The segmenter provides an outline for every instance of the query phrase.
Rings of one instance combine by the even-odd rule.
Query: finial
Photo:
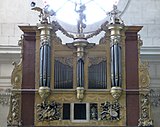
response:
[[[83,29],[86,28],[86,25],[83,21],[87,22],[86,21],[86,14],[85,16],[84,12],[86,9],[86,8],[85,4],[80,3],[79,10],[76,9],[77,7],[77,3],[75,3],[75,8],[75,12],[79,14],[79,18],[77,24],[78,33],[79,35],[83,35]]]
[[[121,11],[118,10],[117,5],[113,5],[113,10],[107,14],[110,16],[110,24],[123,24],[123,22],[120,17]]]

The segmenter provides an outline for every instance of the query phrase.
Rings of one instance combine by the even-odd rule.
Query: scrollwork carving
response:
[[[11,90],[10,106],[9,112],[7,120],[7,125],[10,126],[20,126],[21,124],[21,114],[20,116],[21,108],[21,101],[20,97],[21,93],[18,93],[14,91],[14,89],[21,89],[22,79],[22,61],[23,45],[23,36],[22,34],[20,41],[19,39],[18,44],[21,48],[21,52],[20,61],[18,64],[15,62],[13,62],[14,68],[11,75],[11,82],[13,90],[12,91]]]
[[[140,117],[138,126],[141,127],[152,127],[153,123],[152,119],[151,121],[150,112],[150,105],[149,94],[146,94],[142,93],[141,96],[141,102],[140,100],[141,108],[141,117]]]
[[[142,88],[148,88],[150,83],[150,80],[148,68],[148,63],[146,62],[142,63],[140,60],[139,71],[139,87]]]
[[[13,89],[17,89],[21,87],[22,81],[22,60],[23,46],[23,36],[22,34],[20,41],[19,39],[18,44],[21,48],[21,53],[20,60],[18,64],[15,62],[11,63],[14,65],[14,68],[11,75],[11,83],[13,87]]]
[[[116,121],[117,121],[121,119],[120,116],[120,111],[121,107],[118,101],[111,102],[107,101],[106,102],[101,104],[101,112],[100,116],[101,118],[99,119],[103,120]]]
[[[21,124],[20,114],[19,109],[20,111],[20,104],[19,106],[20,100],[20,95],[15,93],[14,92],[11,96],[10,104],[11,102],[9,114],[7,120],[7,124],[10,126],[20,126]]]
[[[57,21],[52,21],[52,26],[54,29],[54,31],[60,30],[63,34],[70,38],[74,39],[74,35],[68,33]]]
[[[61,104],[54,101],[49,102],[43,101],[43,102],[39,104],[38,103],[36,108],[37,113],[37,117],[38,121],[47,121],[60,120],[61,118],[61,108],[62,108]]]

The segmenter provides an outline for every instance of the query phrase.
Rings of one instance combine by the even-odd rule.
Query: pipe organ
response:
[[[140,26],[125,26],[119,16],[117,16],[117,11],[115,7],[112,12],[111,21],[105,23],[96,32],[88,35],[83,34],[83,28],[79,28],[77,35],[72,35],[65,31],[57,21],[49,22],[48,17],[41,12],[43,16],[42,20],[38,26],[20,26],[20,28],[24,33],[22,41],[22,57],[20,63],[16,65],[12,73],[12,77],[13,93],[11,97],[11,105],[8,120],[8,126],[33,126],[37,127],[48,126],[105,126],[125,126],[145,126],[150,127],[152,126],[152,122],[150,114],[150,105],[144,101],[149,101],[147,97],[147,92],[141,87],[142,83],[138,75],[145,73],[139,57],[139,46],[138,33],[142,27]],[[56,33],[58,30],[74,40],[70,43],[62,42],[61,38],[58,37]],[[105,33],[103,37],[99,39],[100,41],[95,44],[89,42],[87,39],[97,35],[102,31]],[[144,112],[149,115],[144,116]],[[146,87],[149,84],[145,84]],[[18,104],[18,110],[16,107]],[[145,112],[142,110],[145,108]]]

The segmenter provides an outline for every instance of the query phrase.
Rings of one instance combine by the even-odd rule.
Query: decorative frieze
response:
[[[60,120],[61,118],[61,108],[62,108],[61,104],[54,101],[49,102],[43,101],[43,102],[39,104],[38,103],[36,107],[37,115],[37,120],[40,121],[47,121]]]
[[[101,104],[101,108],[100,119],[102,120],[115,121],[119,121],[121,118],[120,111],[121,107],[119,102],[117,101],[112,102],[106,101],[106,102]]]

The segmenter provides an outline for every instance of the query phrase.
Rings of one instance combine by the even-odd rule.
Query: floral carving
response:
[[[153,123],[153,122],[150,117],[150,105],[149,94],[141,94],[141,103],[140,101],[141,105],[141,117],[140,117],[138,126],[143,127],[152,127]]]
[[[9,114],[7,121],[7,124],[11,126],[13,125],[16,126],[20,126],[21,125],[20,114],[19,109],[20,111],[20,104],[19,106],[20,96],[19,95],[14,93],[14,94],[11,95],[11,99],[10,102],[11,104]]]
[[[120,102],[115,101],[111,103],[112,102],[106,101],[106,102],[101,104],[101,111],[102,109],[100,116],[101,114],[101,120],[103,120],[116,121],[120,120],[120,111],[121,107],[119,103]]]
[[[42,103],[38,104],[37,105],[37,119],[40,121],[47,121],[60,120],[61,118],[61,108],[62,108],[61,104],[54,101],[49,102],[43,101]]]

